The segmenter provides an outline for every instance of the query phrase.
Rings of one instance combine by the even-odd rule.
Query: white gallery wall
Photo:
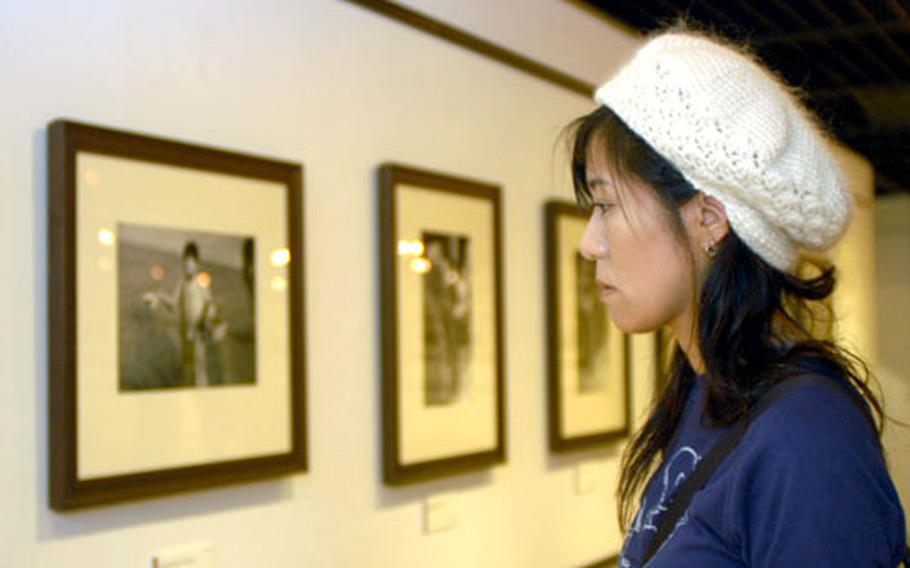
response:
[[[543,217],[544,200],[571,197],[559,133],[570,120],[594,107],[589,100],[339,0],[164,0],[132,1],[0,0],[0,192],[0,263],[7,268],[0,296],[0,355],[4,371],[0,391],[0,568],[40,567],[111,568],[146,566],[150,552],[198,542],[212,543],[216,567],[534,567],[577,566],[617,552],[621,544],[613,500],[620,446],[558,458],[547,451]],[[60,117],[299,162],[305,166],[305,271],[309,473],[292,477],[64,514],[48,508],[46,124]],[[376,166],[389,160],[502,185],[507,463],[489,470],[400,489],[388,489],[381,483]],[[631,34],[564,1],[410,1],[404,3],[594,83],[609,75],[639,43]],[[443,493],[458,516],[455,529],[430,535],[423,534],[423,501]],[[649,338],[640,336],[633,345],[639,371],[632,399],[639,419],[649,399]],[[597,482],[593,493],[576,495],[579,470]],[[865,237],[854,246],[870,252],[873,244]]]
[[[217,567],[573,566],[605,556],[619,549],[612,495],[618,448],[556,459],[547,451],[542,206],[547,197],[570,195],[555,139],[566,122],[592,108],[589,100],[339,0],[227,1],[0,0],[0,126],[0,177],[4,200],[0,221],[2,265],[8,266],[0,297],[5,322],[0,333],[0,354],[5,370],[0,386],[0,444],[5,450],[0,469],[0,567],[70,567],[85,568],[145,566],[150,552],[195,542],[211,542]],[[58,116],[304,163],[309,471],[306,475],[65,514],[52,513],[47,504],[47,210],[45,126]],[[507,463],[488,471],[393,491],[381,484],[376,166],[388,160],[494,182],[503,186],[505,362],[507,377]],[[539,0],[526,8],[546,21],[580,22],[575,34],[562,37],[561,52],[598,53],[600,76],[607,76],[635,45],[633,38],[569,4]],[[452,531],[424,536],[422,518],[424,499],[446,493],[459,521]],[[575,496],[575,473],[583,462],[601,483],[593,494]],[[499,10],[496,25],[521,38],[508,10]]]

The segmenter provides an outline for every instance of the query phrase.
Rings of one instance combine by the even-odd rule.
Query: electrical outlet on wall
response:
[[[454,504],[455,498],[454,494],[448,493],[432,496],[427,498],[424,503],[424,530],[425,534],[430,534],[450,530],[454,528],[457,524],[457,515]]]
[[[160,551],[153,553],[150,558],[150,568],[213,568],[212,555],[212,547],[210,543],[199,543],[195,544],[182,546]]]

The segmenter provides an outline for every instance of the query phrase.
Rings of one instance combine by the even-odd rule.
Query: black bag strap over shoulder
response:
[[[652,540],[642,561],[642,566],[646,565],[674,530],[679,519],[683,516],[695,494],[702,489],[719,466],[728,455],[739,443],[747,432],[750,423],[757,419],[763,412],[788,393],[803,386],[819,384],[829,385],[833,388],[844,388],[833,380],[827,380],[815,375],[802,375],[783,380],[767,391],[755,404],[748,414],[737,421],[698,464],[692,474],[686,479],[674,498],[668,509],[662,516],[658,525],[656,535]]]

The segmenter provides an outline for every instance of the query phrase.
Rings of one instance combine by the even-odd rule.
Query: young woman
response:
[[[625,451],[618,494],[620,518],[627,535],[620,560],[620,567],[854,567],[899,565],[905,550],[905,516],[884,461],[880,441],[882,410],[867,384],[866,368],[839,345],[811,336],[802,316],[809,304],[830,296],[834,286],[834,269],[823,267],[806,279],[796,269],[806,252],[826,250],[844,233],[852,210],[850,194],[815,123],[798,99],[771,73],[739,49],[712,38],[687,32],[667,32],[651,39],[616,76],[599,89],[595,98],[603,106],[574,123],[573,175],[577,199],[593,209],[581,245],[582,254],[596,262],[596,279],[615,325],[627,332],[649,332],[668,325],[679,344],[666,388]],[[681,511],[660,527],[681,487],[704,465],[713,448],[735,428],[741,435]]]

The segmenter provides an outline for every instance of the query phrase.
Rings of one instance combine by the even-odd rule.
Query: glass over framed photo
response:
[[[502,337],[500,191],[497,186],[387,163],[379,168],[383,410],[384,480],[389,485],[400,485],[485,467],[505,460],[504,425],[504,385]]]
[[[552,451],[565,452],[605,444],[628,435],[630,428],[630,340],[610,320],[607,306],[599,297],[595,263],[582,257],[579,246],[587,221],[588,213],[571,202],[551,201],[545,205],[545,222],[547,286],[546,298],[548,343],[549,438]]]
[[[654,332],[654,346],[655,360],[654,364],[655,374],[655,386],[654,390],[655,396],[659,396],[665,387],[670,373],[677,346],[676,342],[669,328],[663,327]]]
[[[302,166],[295,164],[60,120],[49,125],[49,215],[50,505],[64,510],[291,473],[306,470],[302,265]]]

